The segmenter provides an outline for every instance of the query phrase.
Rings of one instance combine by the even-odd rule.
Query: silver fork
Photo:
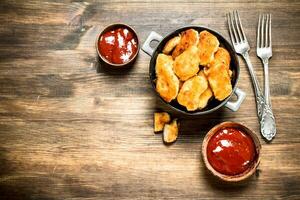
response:
[[[269,119],[267,120],[269,122],[272,117],[267,117],[271,114],[270,113],[264,111],[265,104],[265,100],[258,83],[258,81],[254,72],[253,66],[250,60],[249,54],[250,46],[244,33],[239,14],[236,10],[232,12],[227,14],[227,18],[229,30],[230,37],[233,44],[235,50],[238,54],[242,55],[246,62],[252,81],[255,93],[257,109],[257,114],[259,118],[260,122],[261,132],[264,137],[268,140],[271,140],[272,138],[270,135],[270,129],[274,130],[268,126],[273,123],[266,123],[265,124],[266,120],[262,117]],[[275,125],[275,120],[274,123]]]
[[[265,105],[262,118],[264,124],[265,123],[266,125],[262,127],[269,127],[263,132],[268,132],[267,135],[268,135],[267,139],[270,140],[275,136],[276,132],[276,128],[275,119],[272,111],[271,104],[270,94],[269,79],[269,75],[268,64],[269,60],[272,56],[272,51],[271,30],[271,14],[268,14],[264,15],[260,15],[259,18],[257,33],[257,56],[262,60],[264,67],[264,76],[265,80],[264,85]]]

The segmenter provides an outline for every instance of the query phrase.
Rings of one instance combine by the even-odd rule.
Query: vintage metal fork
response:
[[[263,123],[267,124],[263,127],[270,127],[267,129],[271,132],[268,133],[268,138],[266,139],[270,140],[275,136],[276,132],[275,118],[274,117],[271,106],[270,92],[269,81],[269,73],[268,64],[269,60],[272,56],[272,51],[271,30],[271,14],[264,14],[259,16],[259,19],[257,33],[257,56],[262,60],[264,67],[264,80],[265,78],[264,85],[265,105],[264,109],[262,118],[263,122]],[[266,129],[265,132],[267,131]]]
[[[235,50],[238,54],[242,55],[246,62],[252,81],[255,93],[257,109],[257,113],[260,121],[261,133],[267,140],[271,140],[273,137],[273,131],[274,131],[273,127],[275,127],[275,121],[271,122],[272,119],[274,119],[272,112],[266,112],[264,108],[265,108],[265,99],[260,89],[258,81],[254,72],[253,66],[250,60],[249,54],[250,46],[244,33],[239,14],[236,10],[232,12],[227,14],[227,18],[229,30],[230,37],[233,44]],[[273,124],[274,126],[270,126]]]

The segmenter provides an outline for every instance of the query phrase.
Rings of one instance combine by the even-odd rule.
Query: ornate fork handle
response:
[[[276,134],[276,125],[275,118],[272,111],[270,96],[269,84],[268,65],[268,59],[263,59],[264,68],[265,80],[265,104],[262,115],[261,122],[261,132],[266,139],[270,141],[272,140],[272,139]]]
[[[263,111],[264,105],[265,102],[264,97],[259,86],[258,81],[254,72],[253,66],[250,60],[250,58],[248,52],[246,52],[242,54],[242,55],[245,60],[249,70],[251,77],[255,93],[256,101],[257,110],[257,114],[259,118],[259,120],[261,120]]]
[[[271,108],[268,103],[265,103],[260,123],[261,127],[260,125],[262,135],[269,141],[271,141],[276,134],[276,125],[274,116]]]
[[[252,64],[250,60],[248,52],[244,52],[246,53],[242,54],[245,60],[249,70],[252,80],[255,92],[256,102],[257,108],[257,112],[260,122],[260,127],[262,135],[270,142],[275,135],[276,133],[276,127],[275,120],[271,107],[269,103],[269,94],[266,95],[266,100],[263,95],[259,86],[258,81],[255,75]],[[266,93],[269,93],[269,90],[267,90]]]

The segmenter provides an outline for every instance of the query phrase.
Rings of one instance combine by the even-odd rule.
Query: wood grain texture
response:
[[[0,199],[227,199],[300,199],[300,157],[298,151],[300,147],[300,59],[300,2],[291,0],[253,1],[232,0],[228,1],[188,1],[104,0],[97,2],[54,1],[50,2],[32,1],[9,1],[5,0],[0,3]],[[203,25],[217,30],[228,38],[225,14],[234,9],[239,10],[247,36],[252,47],[251,59],[261,83],[263,79],[263,71],[261,63],[255,54],[256,26],[259,12],[271,12],[273,16],[272,32],[273,36],[273,57],[270,63],[270,84],[273,107],[277,122],[277,136],[271,144],[266,144],[260,136],[262,144],[262,160],[256,175],[246,182],[234,185],[227,185],[216,180],[207,172],[201,159],[200,149],[205,133],[217,123],[230,120],[244,123],[259,134],[259,129],[254,98],[249,75],[244,62],[240,58],[241,76],[238,86],[247,92],[247,97],[238,112],[234,113],[224,108],[214,113],[195,119],[180,117],[182,127],[178,141],[170,146],[164,146],[160,135],[153,135],[153,112],[158,109],[169,111],[155,95],[149,83],[148,73],[149,57],[141,51],[135,64],[131,68],[121,71],[111,71],[97,64],[94,46],[96,36],[106,25],[116,22],[122,22],[132,25],[137,31],[142,43],[152,30],[164,35],[177,28],[187,25]]]

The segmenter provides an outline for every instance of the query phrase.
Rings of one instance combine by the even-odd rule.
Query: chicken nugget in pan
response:
[[[195,75],[196,75],[199,70],[199,64],[198,49],[196,46],[192,46],[187,49],[181,54],[177,57],[175,59],[173,67],[175,73],[179,78],[182,81],[184,81]]]
[[[199,40],[199,35],[197,31],[193,29],[189,29],[181,33],[181,38],[179,44],[177,45],[172,53],[172,56],[174,59],[182,53],[188,48],[193,45],[196,46],[198,44]]]
[[[188,111],[193,111],[199,108],[200,95],[207,89],[208,85],[207,79],[205,78],[204,74],[199,74],[201,75],[197,75],[184,82],[183,86],[182,87],[179,92],[178,97],[177,95],[177,100],[180,105],[185,106]]]
[[[209,67],[217,63],[217,62],[221,62],[222,63],[228,67],[228,71],[229,70],[230,62],[231,60],[229,52],[224,48],[221,47],[220,46],[214,55],[214,60],[208,65]]]
[[[199,50],[200,64],[201,65],[205,66],[209,64],[214,59],[214,55],[216,51],[217,51],[219,46],[219,42],[217,38],[212,34],[209,32],[205,30],[205,31],[200,32],[200,37],[198,45]]]
[[[175,37],[174,37],[167,42],[164,47],[162,51],[163,53],[168,55],[168,53],[169,55],[171,51],[180,43],[180,39],[181,39],[180,35]]]
[[[173,66],[173,60],[171,56],[168,56],[164,54],[159,54],[156,61],[156,74],[157,78],[156,83],[156,90],[165,101],[169,102],[176,98],[179,88],[179,81],[172,68]]]
[[[223,100],[231,94],[232,90],[231,80],[229,74],[227,70],[227,66],[222,63],[218,63],[218,64],[212,66],[205,72],[207,75],[208,81],[211,88],[216,99],[221,101]]]
[[[213,97],[213,93],[210,87],[209,87],[200,95],[199,106],[198,105],[199,109],[202,109],[206,107],[208,103],[209,100]]]

